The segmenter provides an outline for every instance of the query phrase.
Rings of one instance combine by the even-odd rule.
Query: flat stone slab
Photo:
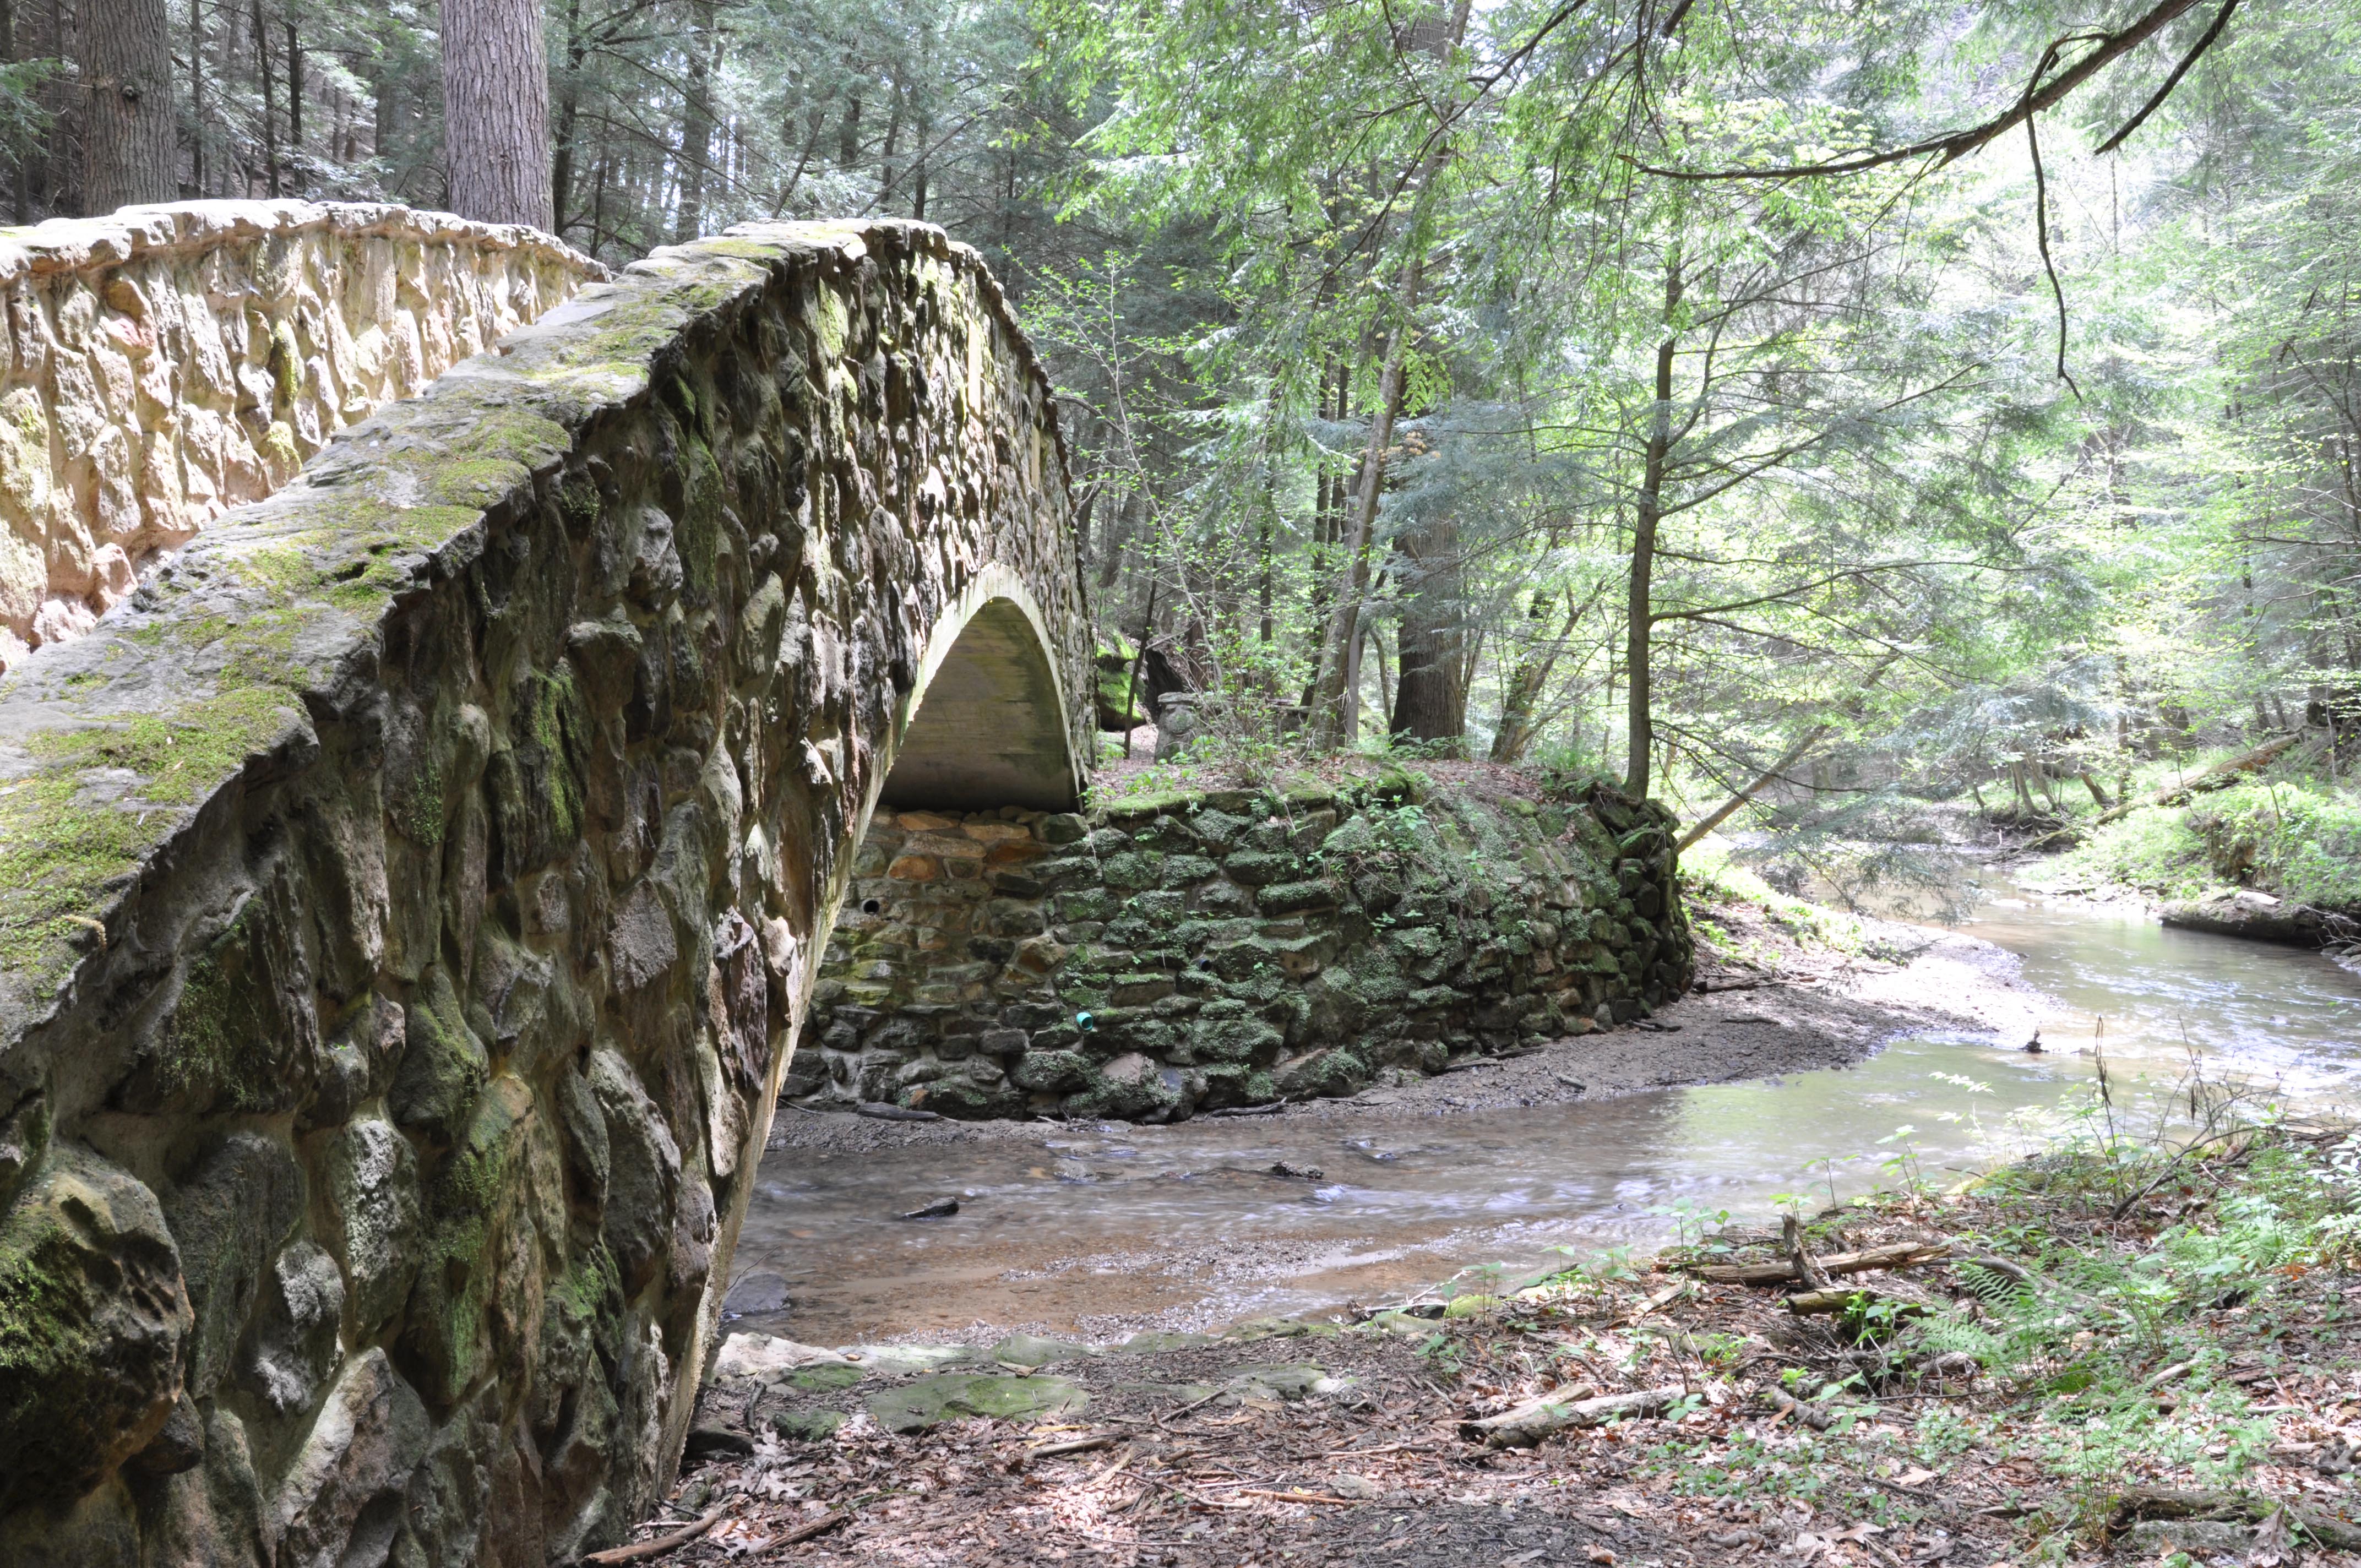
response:
[[[821,1365],[850,1365],[848,1356],[837,1351],[802,1344],[776,1336],[753,1333],[730,1334],[718,1354],[712,1374],[716,1378],[735,1377],[762,1378],[797,1368]]]
[[[950,1419],[981,1417],[1013,1420],[1068,1414],[1081,1410],[1088,1402],[1088,1392],[1072,1382],[1049,1376],[1007,1376],[981,1374],[939,1374],[873,1394],[864,1402],[870,1416],[882,1429],[897,1433],[918,1432]]]
[[[1007,1336],[994,1345],[988,1353],[992,1360],[1004,1364],[1036,1367],[1085,1357],[1092,1354],[1088,1347],[1027,1333],[1019,1333]]]
[[[845,1362],[860,1366],[867,1376],[883,1376],[932,1371],[943,1366],[977,1360],[983,1354],[972,1347],[893,1344],[849,1347],[840,1355]]]

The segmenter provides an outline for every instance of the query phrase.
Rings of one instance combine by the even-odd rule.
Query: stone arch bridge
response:
[[[541,1564],[610,1542],[648,1510],[676,1463],[756,1159],[861,828],[882,796],[913,806],[1071,806],[1084,753],[1089,644],[1050,390],[978,258],[923,225],[772,225],[662,253],[614,279],[544,238],[389,209],[195,205],[18,232],[0,254],[8,326],[0,427],[0,1560],[10,1563]]]

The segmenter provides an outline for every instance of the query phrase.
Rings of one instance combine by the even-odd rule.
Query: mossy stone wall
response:
[[[864,839],[786,1091],[811,1102],[883,1102],[967,1118],[1044,1114],[1166,1121],[1208,1109],[1354,1092],[1389,1075],[1433,1073],[1457,1058],[1628,1020],[1689,984],[1693,950],[1675,896],[1668,816],[1598,783],[1562,801],[1440,788],[1399,773],[1362,784],[1265,792],[1242,789],[1110,805],[1088,817],[1009,810],[977,815],[880,814]]]
[[[769,225],[655,255],[343,433],[275,498],[223,517],[91,630],[0,676],[0,1563],[526,1566],[578,1560],[646,1517],[674,1474],[771,1108],[860,829],[895,759],[931,654],[992,604],[1023,606],[1066,693],[1084,692],[1089,645],[1050,390],[978,258],[925,225]]]

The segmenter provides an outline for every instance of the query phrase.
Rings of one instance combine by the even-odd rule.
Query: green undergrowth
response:
[[[2262,1518],[2280,1505],[2348,1519],[2360,1504],[2349,1475],[2321,1483],[2307,1454],[2344,1453],[2361,1363],[2361,1133],[2275,1122],[2268,1113],[2251,1122],[2213,1115],[2174,1143],[2110,1134],[2099,1116],[2046,1153],[1939,1192],[1914,1183],[1802,1218],[1803,1244],[1817,1257],[1900,1241],[1948,1248],[1938,1264],[1838,1277],[1843,1311],[1798,1317],[1782,1304],[1797,1285],[1662,1287],[1715,1265],[1786,1260],[1778,1229],[1730,1227],[1687,1239],[1646,1271],[1621,1255],[1595,1259],[1532,1288],[1457,1335],[1438,1335],[1436,1355],[1470,1382],[1687,1387],[1662,1419],[1633,1424],[1612,1446],[1674,1494],[1763,1504],[1789,1498],[1884,1530],[1999,1519],[2026,1563],[2079,1560],[2116,1527],[2140,1488],[2205,1488]],[[1791,1419],[1765,1419],[1783,1400],[1802,1402]],[[1631,1304],[1656,1296],[1634,1324]]]
[[[2195,899],[2222,887],[2252,887],[2286,898],[2332,908],[2361,911],[2361,792],[2314,774],[2246,781],[2219,791],[2199,795],[2186,806],[2143,807],[2114,822],[2092,828],[2085,840],[2053,864],[2052,884],[2068,891],[2131,890],[2166,900]]]
[[[1681,861],[1682,885],[1702,954],[1726,962],[1775,969],[1769,942],[1754,927],[1758,922],[1800,944],[1850,955],[1871,953],[1877,944],[1861,917],[1782,893],[1752,871],[1736,862],[1719,841],[1708,839],[1683,854]]]

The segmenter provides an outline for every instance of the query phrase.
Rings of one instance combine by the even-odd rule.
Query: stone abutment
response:
[[[355,393],[334,344],[359,317],[232,302],[214,429],[236,429],[254,487],[325,441],[291,484],[212,523],[97,622],[0,678],[0,1560],[10,1563],[541,1564],[613,1541],[648,1511],[675,1466],[755,1162],[862,832],[901,753],[909,806],[1072,807],[1085,744],[1090,648],[1050,391],[977,258],[923,225],[763,226],[666,253],[587,288],[424,389],[331,434]],[[73,303],[42,302],[51,498],[27,585],[96,608],[63,540],[159,548],[183,536],[204,334],[191,326],[221,269],[167,291],[132,250],[54,274]],[[140,311],[181,313],[177,467],[125,467],[115,439],[155,451],[138,355],[111,348]],[[405,245],[321,232],[351,254],[313,258],[302,233],[261,245],[326,291],[403,289]],[[69,451],[56,377],[73,361],[101,367],[112,423]],[[149,508],[137,476],[170,471],[180,500]],[[98,476],[61,508],[58,462]],[[103,324],[60,334],[60,323],[137,296]]]

